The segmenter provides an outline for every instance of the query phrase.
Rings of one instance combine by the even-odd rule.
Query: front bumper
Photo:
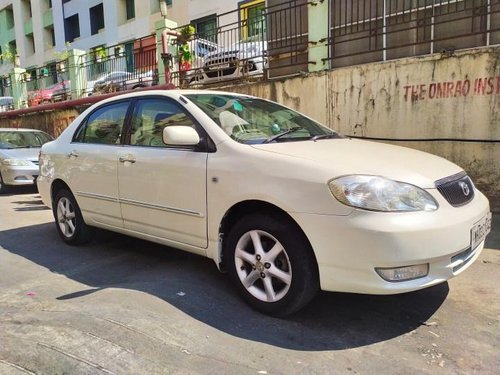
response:
[[[202,76],[201,83],[206,82],[226,80],[236,79],[250,76],[263,74],[264,63],[261,57],[256,59],[235,59],[228,63],[228,67],[223,66],[226,64],[215,61],[207,64],[201,71]]]
[[[19,186],[26,185],[34,185],[39,174],[39,170],[37,166],[11,166],[5,167],[5,166],[1,168],[1,173],[3,181],[5,185]]]
[[[485,196],[476,190],[476,197],[468,204],[458,208],[451,207],[438,193],[433,195],[441,207],[435,212],[385,213],[356,210],[348,216],[321,215],[298,213],[290,213],[304,231],[312,246],[318,263],[321,289],[328,291],[338,291],[371,294],[396,294],[420,289],[441,283],[459,274],[469,267],[479,255],[484,245],[484,241],[471,250],[471,230],[474,225],[489,213],[489,203]],[[407,281],[389,282],[384,280],[376,273],[375,268],[391,268],[415,265],[429,263],[429,272],[427,276]]]

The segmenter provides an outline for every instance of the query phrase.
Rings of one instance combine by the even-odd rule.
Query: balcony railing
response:
[[[308,72],[310,66],[330,69],[364,63],[437,53],[452,55],[457,49],[500,45],[500,0],[327,0],[323,1],[301,0],[267,0],[267,7],[245,12],[241,8],[215,16],[211,21],[213,31],[196,33],[186,25],[177,29],[178,36],[171,38],[170,52],[174,52],[170,64],[170,71],[164,74],[177,87],[206,87],[231,81],[249,81],[273,79]],[[152,35],[127,43],[95,48],[80,57],[74,68],[78,85],[72,89],[77,97],[140,88],[166,82],[159,82],[158,62],[160,41]],[[67,67],[53,63],[48,65],[29,70],[23,81],[29,94],[27,102],[31,105],[70,98],[71,84]],[[0,96],[12,96],[13,92],[9,77],[0,78]],[[308,11],[314,6],[324,8],[321,22],[313,23]],[[321,40],[311,40],[311,35],[325,35]],[[313,53],[309,53],[312,46],[321,46]],[[55,97],[50,90],[59,93]]]
[[[86,54],[80,57],[81,63],[80,65],[83,71],[84,91],[84,96],[140,88],[154,85],[158,83],[157,60],[157,56],[156,45],[154,36],[148,36],[129,43],[95,48]]]
[[[273,78],[296,73],[307,69],[308,26],[307,13],[308,0],[295,0],[281,3],[264,8],[261,13],[242,19],[239,9],[221,14],[216,16],[214,21],[217,26],[213,32],[193,35],[188,39],[178,38],[175,42],[178,52],[174,55],[173,74],[175,84],[182,87],[193,85],[205,85],[233,80],[249,80]],[[183,46],[187,46],[191,53],[191,60],[183,61],[182,54]],[[177,29],[180,33],[190,25],[186,25]]]
[[[440,52],[450,54],[459,49],[500,44],[500,0],[334,0],[330,0],[329,13],[329,40],[330,50],[329,59],[332,68],[376,61],[382,61],[404,57],[415,56]]]

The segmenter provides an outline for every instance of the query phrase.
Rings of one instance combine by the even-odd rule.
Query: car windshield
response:
[[[11,97],[0,97],[0,105],[9,105],[13,104],[13,98]]]
[[[34,148],[41,147],[45,143],[51,141],[52,139],[49,135],[43,132],[35,131],[16,131],[0,131],[0,149],[30,148]]]
[[[342,138],[342,136],[328,128],[297,112],[273,102],[252,97],[212,94],[188,94],[184,95],[200,108],[232,138],[238,142],[248,144],[260,144],[274,142],[283,142],[313,140],[332,138]]]

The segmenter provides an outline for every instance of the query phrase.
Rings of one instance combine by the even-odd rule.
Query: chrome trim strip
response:
[[[92,198],[119,203],[119,199],[114,197],[106,196],[98,194],[89,193],[81,192],[76,192],[76,195],[88,198]]]
[[[139,201],[128,199],[121,199],[97,194],[81,192],[76,192],[76,195],[89,198],[99,199],[112,202],[132,205],[140,207],[158,210],[180,214],[181,214],[203,218],[204,214],[199,212],[171,207],[159,205],[151,204]]]
[[[440,179],[435,181],[435,186],[437,187],[446,183],[458,180],[468,175],[465,173],[467,172],[463,171],[456,174]]]
[[[194,211],[182,209],[171,207],[159,205],[149,204],[144,202],[127,199],[120,199],[120,203],[128,204],[145,208],[149,208],[164,211],[192,216],[200,217],[201,218],[205,216],[201,213]]]

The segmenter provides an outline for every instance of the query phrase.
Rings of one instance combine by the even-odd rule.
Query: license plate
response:
[[[228,63],[224,64],[222,64],[211,66],[209,68],[209,70],[216,70],[225,69],[230,67],[230,64]]]
[[[491,230],[491,220],[492,216],[490,212],[471,228],[471,249],[474,250],[485,238]]]

